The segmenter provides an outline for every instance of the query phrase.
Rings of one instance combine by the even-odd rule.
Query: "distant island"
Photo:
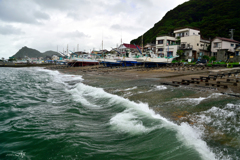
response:
[[[190,0],[186,2],[167,12],[165,16],[150,29],[145,33],[143,35],[143,44],[152,43],[156,44],[156,37],[163,35],[172,35],[174,29],[182,27],[186,27],[197,28],[201,30],[201,36],[207,39],[212,39],[216,37],[223,37],[230,38],[229,33],[229,29],[235,29],[234,36],[234,40],[240,41],[240,28],[239,30],[240,22],[240,10],[239,8],[240,4],[240,0],[198,0]],[[138,44],[138,45],[142,44],[142,34],[137,38],[132,40],[130,44]]]
[[[25,46],[22,48],[14,55],[12,57],[16,59],[21,59],[26,57],[31,58],[38,58],[43,57],[41,58],[52,57],[53,55],[60,56],[62,55],[57,52],[53,51],[47,51],[43,53],[42,53],[35,49],[29,48]]]

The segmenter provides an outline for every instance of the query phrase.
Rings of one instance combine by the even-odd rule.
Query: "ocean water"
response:
[[[84,79],[80,76],[64,74],[39,68],[0,68],[0,159],[43,160],[70,160],[87,159],[92,160],[111,159],[171,160],[188,160],[240,159],[240,99],[220,94],[213,90],[199,91],[182,87],[178,88],[160,85],[156,80],[131,80],[125,81],[120,79],[97,77]]]

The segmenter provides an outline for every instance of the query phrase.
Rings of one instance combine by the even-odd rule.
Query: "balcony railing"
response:
[[[173,43],[168,46],[180,45],[181,44]]]
[[[180,48],[178,49],[187,50],[192,50],[193,49],[193,45],[182,45],[178,47]]]

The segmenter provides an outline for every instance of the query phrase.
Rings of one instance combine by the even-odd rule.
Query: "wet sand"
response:
[[[168,67],[156,68],[150,69],[152,68],[132,67],[110,68],[99,66],[88,66],[84,67],[72,67],[60,69],[56,69],[63,73],[77,75],[82,75],[84,79],[88,80],[89,79],[113,79],[125,81],[134,80],[150,80],[150,79],[156,83],[161,84],[165,84],[173,85],[171,81],[176,81],[189,80],[192,78],[198,78],[201,76],[207,77],[210,74],[222,71],[230,71],[233,69],[223,68],[208,68],[200,69],[202,68],[195,69],[197,68],[186,70],[188,69],[174,68]],[[234,86],[228,83],[228,88],[226,89],[222,87],[213,87],[205,86],[205,83],[198,84],[194,84],[186,85],[186,88],[192,89],[207,90],[211,89],[221,93],[232,94],[236,94],[240,93],[240,85]],[[224,81],[227,79],[225,78],[218,79],[216,80]],[[216,81],[211,81],[210,79],[210,83],[216,83]],[[92,82],[87,82],[90,84]],[[232,68],[235,69],[237,68]]]

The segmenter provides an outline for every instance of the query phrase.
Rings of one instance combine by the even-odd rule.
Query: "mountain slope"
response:
[[[193,27],[201,29],[201,35],[205,38],[213,38],[217,36],[229,38],[229,29],[235,29],[234,39],[240,41],[240,29],[238,29],[240,25],[240,11],[238,7],[240,4],[240,0],[227,0],[229,1],[223,0],[191,0],[180,5],[166,13],[166,15],[149,30],[143,35],[144,39],[144,44],[149,43],[155,43],[156,37],[160,35],[169,35],[173,33],[174,29],[181,27]],[[141,44],[141,35],[138,38],[131,41],[131,44]]]
[[[49,51],[42,53],[34,49],[29,48],[25,46],[26,47],[21,48],[15,55],[12,56],[15,58],[24,58],[26,56],[30,58],[34,58],[43,57],[49,56],[56,55],[60,56],[60,54],[56,52],[52,51]]]

